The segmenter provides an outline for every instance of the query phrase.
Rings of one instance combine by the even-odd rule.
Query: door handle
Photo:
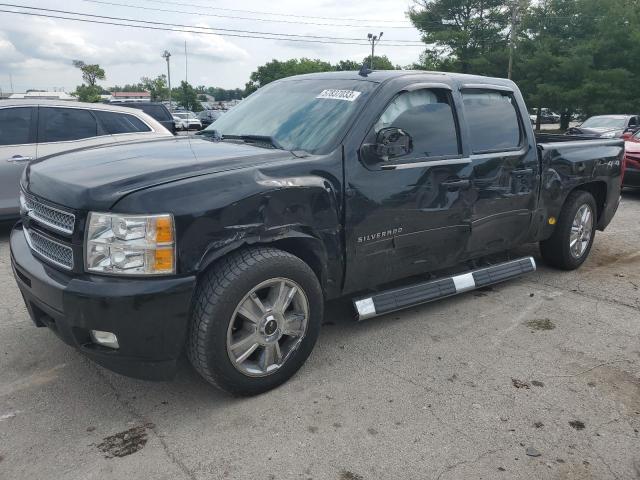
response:
[[[448,189],[465,189],[469,188],[471,183],[469,180],[462,179],[459,179],[455,180],[450,180],[441,182],[441,185]]]
[[[11,157],[6,160],[9,162],[25,162],[33,160],[33,157],[29,156],[24,156],[19,154]]]
[[[528,168],[524,169],[514,170],[511,172],[515,175],[528,175],[533,174],[533,169],[531,168]]]

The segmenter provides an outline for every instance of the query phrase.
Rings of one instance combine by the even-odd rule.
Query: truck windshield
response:
[[[264,86],[217,120],[205,130],[223,137],[259,136],[273,139],[273,143],[287,150],[302,150],[311,153],[321,153],[333,146],[358,108],[366,99],[376,86],[375,83],[362,80],[295,79],[282,81]]]
[[[626,119],[621,117],[601,116],[595,116],[597,117],[592,117],[586,120],[581,126],[587,128],[624,128],[626,124]]]

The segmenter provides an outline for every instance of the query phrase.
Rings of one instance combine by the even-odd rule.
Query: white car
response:
[[[201,130],[202,128],[202,124],[200,120],[193,112],[174,112],[173,116],[176,123],[176,129],[179,130],[192,130],[190,129]]]
[[[31,161],[66,151],[126,141],[172,137],[172,133],[151,117],[140,110],[105,104],[33,99],[31,100],[0,100],[0,221],[19,217],[19,179],[26,165]]]

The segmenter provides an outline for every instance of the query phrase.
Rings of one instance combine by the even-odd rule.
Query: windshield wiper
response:
[[[288,151],[296,157],[301,158],[309,156],[310,154],[303,150],[288,150],[285,148],[271,136],[255,135],[221,135],[219,131],[214,129],[205,129],[195,133],[199,135],[212,138],[213,141],[234,140],[239,140],[246,143],[269,145],[273,148]]]
[[[221,140],[240,140],[246,143],[268,144],[277,149],[286,150],[274,137],[263,135],[246,134],[240,135],[225,135],[227,134],[221,136]]]

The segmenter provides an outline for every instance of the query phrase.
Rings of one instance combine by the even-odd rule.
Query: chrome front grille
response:
[[[24,230],[28,244],[32,250],[44,259],[58,266],[68,270],[72,270],[74,265],[73,252],[72,248],[68,246],[52,240],[31,229]]]
[[[29,194],[23,193],[24,197],[24,207],[28,216],[37,222],[55,231],[71,235],[74,230],[75,218],[74,214],[49,206],[37,200]]]

